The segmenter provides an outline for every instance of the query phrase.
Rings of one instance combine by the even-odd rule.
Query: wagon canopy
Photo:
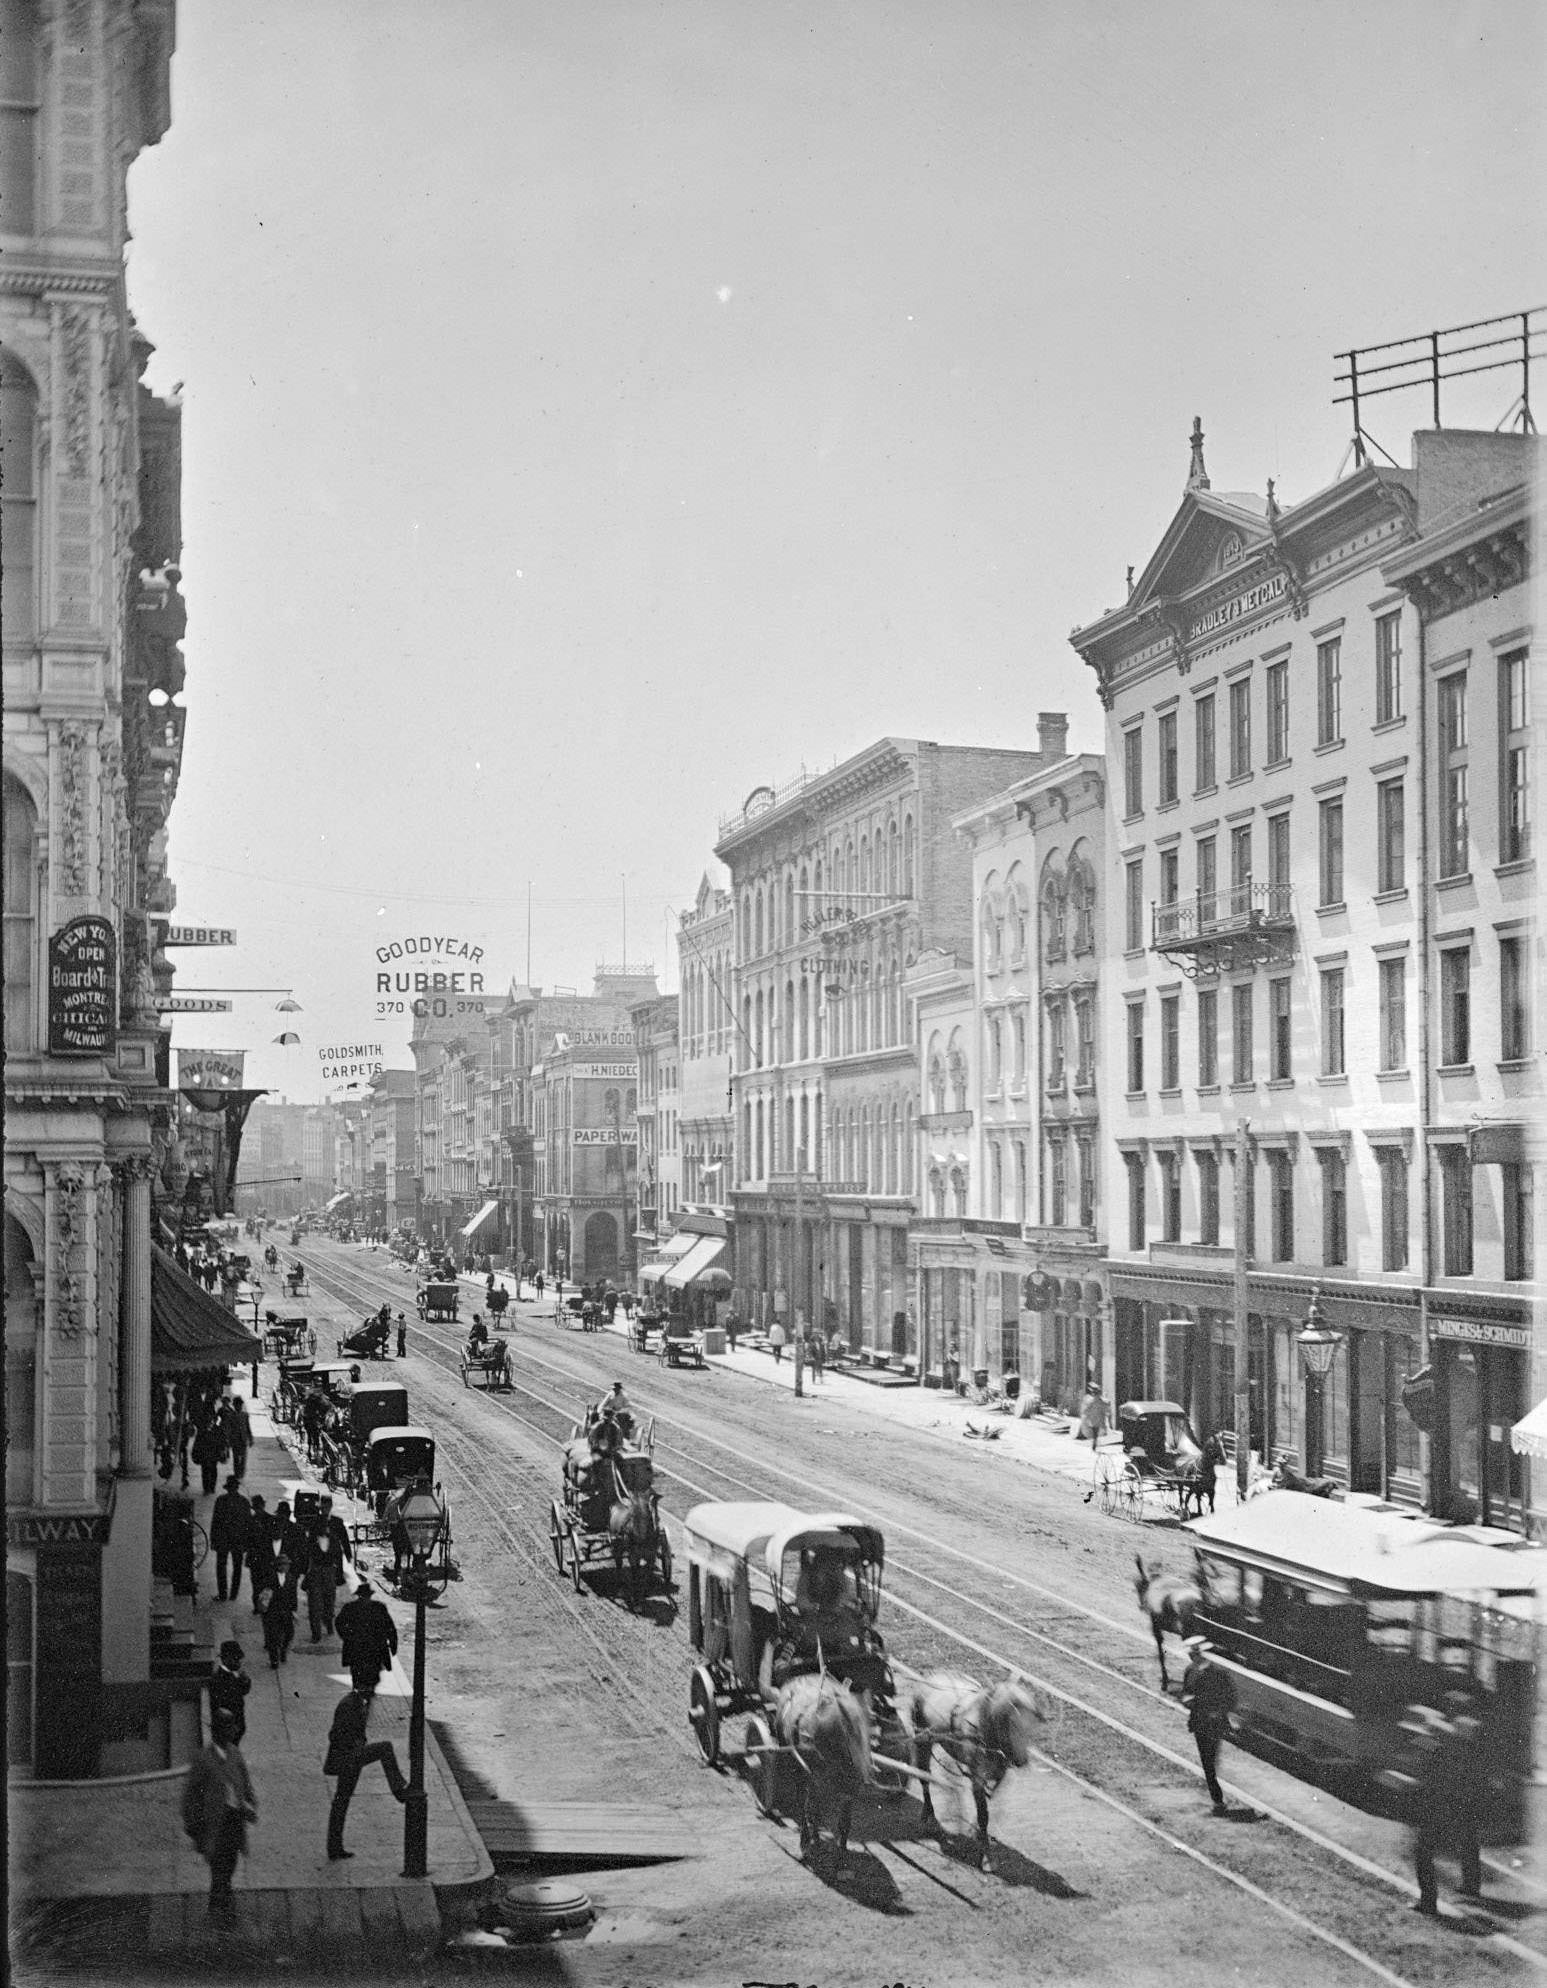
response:
[[[764,1566],[776,1593],[786,1600],[796,1594],[803,1556],[820,1550],[841,1557],[854,1571],[867,1616],[873,1619],[879,1603],[880,1574],[884,1561],[884,1540],[881,1529],[842,1512],[801,1516],[768,1539],[764,1552]]]
[[[710,1502],[691,1508],[685,1522],[690,1557],[720,1579],[731,1580],[740,1566],[760,1565],[765,1547],[774,1534],[805,1523],[795,1508],[773,1501],[767,1502]]]

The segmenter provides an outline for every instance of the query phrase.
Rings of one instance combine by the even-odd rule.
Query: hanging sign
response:
[[[160,1011],[168,1013],[224,1013],[232,1011],[232,1002],[227,999],[182,995],[172,995],[159,1000],[156,1005]]]
[[[169,947],[229,946],[237,944],[237,934],[235,928],[222,928],[188,925],[169,924],[162,944]]]
[[[56,1056],[102,1056],[109,1053],[115,1036],[116,983],[116,933],[110,920],[97,915],[84,915],[71,921],[50,939],[48,996],[49,1054]]]
[[[178,1049],[178,1084],[180,1089],[189,1087],[238,1090],[242,1088],[245,1062],[245,1050],[201,1049]]]

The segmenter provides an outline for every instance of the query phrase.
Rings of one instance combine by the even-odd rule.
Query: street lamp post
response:
[[[411,1556],[408,1584],[415,1602],[415,1643],[409,1740],[409,1785],[405,1799],[403,1876],[423,1879],[427,1874],[428,1799],[424,1775],[426,1605],[429,1597],[427,1563],[440,1537],[445,1520],[445,1509],[426,1477],[421,1477],[401,1502],[398,1515],[407,1535]]]
[[[1316,1477],[1322,1473],[1323,1393],[1325,1379],[1333,1365],[1342,1338],[1338,1332],[1323,1325],[1319,1308],[1320,1286],[1312,1294],[1305,1326],[1297,1337],[1307,1376],[1306,1475]]]

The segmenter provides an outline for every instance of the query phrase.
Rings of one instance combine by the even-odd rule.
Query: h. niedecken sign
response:
[[[116,935],[111,921],[99,915],[77,917],[51,937],[49,949],[49,1054],[57,1056],[102,1056],[109,1053],[114,1039],[116,992]]]

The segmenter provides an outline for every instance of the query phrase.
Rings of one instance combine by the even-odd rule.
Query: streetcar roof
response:
[[[709,1502],[690,1509],[685,1521],[690,1551],[712,1549],[747,1559],[758,1552],[774,1533],[806,1523],[795,1509],[779,1502]]]
[[[1219,1514],[1190,1521],[1186,1528],[1199,1548],[1288,1579],[1338,1585],[1365,1594],[1530,1593],[1547,1589],[1547,1552],[1521,1544],[1516,1550],[1463,1538],[1426,1515],[1390,1505],[1364,1505],[1326,1500],[1287,1490],[1275,1490]]]

